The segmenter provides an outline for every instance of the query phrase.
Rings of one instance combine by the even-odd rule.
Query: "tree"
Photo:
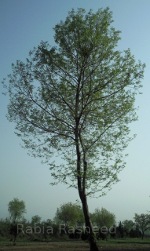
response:
[[[0,219],[0,237],[6,237],[4,238],[9,237],[10,222],[11,221],[7,218],[5,219]]]
[[[142,235],[142,240],[144,237],[145,231],[149,229],[150,229],[150,215],[148,214],[142,214],[138,215],[140,214],[135,214],[134,219],[136,224],[141,231]]]
[[[122,222],[124,230],[127,236],[128,234],[129,236],[130,231],[132,230],[135,224],[132,220],[125,220]]]
[[[76,226],[78,223],[83,222],[83,213],[80,205],[71,203],[71,202],[67,203],[66,203],[60,206],[60,208],[57,208],[56,214],[55,217],[55,221],[61,223],[63,223],[66,227],[70,225],[71,226]]]
[[[101,210],[99,209],[95,209],[95,211],[92,215],[92,221],[96,224],[98,225],[96,226],[102,227],[104,226],[108,228],[113,227],[111,226],[115,225],[115,215],[104,208],[101,208]]]
[[[41,223],[41,217],[37,215],[36,215],[32,217],[31,222],[32,225],[39,224]]]
[[[26,213],[26,211],[25,204],[23,200],[19,200],[18,198],[14,198],[13,200],[9,202],[8,207],[8,209],[10,216],[11,223],[10,228],[10,233],[13,237],[13,245],[16,245],[16,240],[18,233],[17,225],[19,221],[23,218],[24,213]]]
[[[139,91],[141,79],[143,78],[144,66],[141,62],[136,62],[129,49],[122,52],[118,50],[117,45],[120,38],[120,32],[115,29],[112,25],[112,14],[108,7],[107,9],[99,9],[95,14],[91,9],[87,14],[84,9],[72,10],[68,15],[66,19],[55,26],[55,47],[49,46],[48,42],[43,42],[31,51],[26,62],[18,61],[12,65],[12,73],[8,77],[8,81],[4,80],[4,86],[9,95],[10,101],[8,108],[8,119],[16,123],[16,134],[22,138],[25,146],[33,156],[37,156],[41,157],[50,164],[51,175],[54,177],[54,184],[61,182],[78,189],[79,196],[81,200],[86,225],[90,230],[89,244],[92,251],[98,250],[93,231],[88,208],[87,197],[94,195],[99,191],[98,195],[102,195],[110,189],[111,185],[118,181],[117,174],[125,167],[124,158],[124,150],[132,137],[129,133],[129,124],[137,119],[136,112],[134,104],[136,95]]]
[[[25,212],[26,214],[26,211],[25,204],[23,200],[19,200],[18,198],[14,198],[13,200],[9,202],[8,206],[8,210],[10,215],[10,218],[13,223],[17,223],[20,219],[21,220],[24,214]]]

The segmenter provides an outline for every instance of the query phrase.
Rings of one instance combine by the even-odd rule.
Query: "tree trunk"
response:
[[[90,245],[90,251],[99,251],[98,246],[97,244],[95,235],[93,231],[92,224],[90,219],[88,207],[87,203],[87,199],[85,194],[81,192],[82,193],[79,193],[82,204],[83,211],[85,220],[86,227],[88,228],[89,234],[88,240]]]
[[[77,179],[78,189],[80,200],[81,198],[83,212],[85,220],[86,227],[88,228],[89,232],[88,238],[90,246],[90,251],[99,251],[96,240],[95,235],[93,231],[92,225],[89,214],[88,206],[87,202],[86,189],[86,180],[87,164],[85,156],[85,152],[83,148],[82,140],[81,139],[81,134],[79,137],[78,130],[79,123],[78,118],[77,116],[76,123],[76,132],[75,136],[76,140],[76,146],[77,164]],[[83,159],[84,173],[82,177],[81,170],[81,153],[79,145],[81,144],[82,145],[82,149],[84,154]],[[78,94],[76,98],[77,100],[78,98]],[[80,143],[78,142],[80,141]],[[77,101],[78,103],[78,100]],[[80,140],[79,139],[80,137]]]

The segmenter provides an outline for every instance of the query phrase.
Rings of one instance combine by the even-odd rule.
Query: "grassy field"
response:
[[[66,251],[87,251],[89,250],[89,246],[87,242],[79,241],[73,241],[53,242],[46,243],[40,242],[18,242],[16,246],[11,246],[13,245],[9,242],[4,241],[0,241],[0,251],[37,251]],[[146,251],[150,250],[150,239],[141,240],[137,239],[131,240],[132,239],[128,239],[124,240],[118,240],[100,241],[98,242],[99,248],[99,250],[112,251],[110,250],[121,251],[119,250],[130,251],[134,250],[137,251]]]

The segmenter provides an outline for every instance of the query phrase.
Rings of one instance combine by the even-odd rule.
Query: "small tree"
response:
[[[80,205],[76,204],[74,204],[70,202],[71,203],[66,203],[60,206],[60,208],[57,208],[56,214],[55,217],[55,221],[61,223],[63,223],[66,227],[70,225],[72,226],[76,226],[79,222],[83,222],[84,221],[83,218],[83,213]]]
[[[21,200],[17,199],[19,198],[14,198],[13,200],[9,202],[8,206],[8,210],[10,215],[11,222],[16,223],[20,220],[21,220],[24,214],[25,212],[26,214],[25,202]]]
[[[149,229],[150,229],[150,215],[148,214],[142,214],[138,215],[140,214],[135,214],[134,219],[136,224],[141,231],[142,235],[142,239],[144,238],[145,232],[146,231]]]
[[[41,222],[41,217],[37,215],[34,215],[31,220],[31,224],[33,225],[42,223]]]
[[[9,237],[10,221],[7,217],[6,219],[0,219],[0,237],[6,237],[4,238]]]
[[[125,165],[123,151],[127,146],[132,137],[129,134],[129,124],[137,119],[134,104],[136,94],[141,86],[140,82],[143,77],[144,65],[136,62],[129,49],[122,52],[118,51],[117,44],[120,38],[120,32],[115,29],[112,25],[112,14],[108,8],[101,9],[94,13],[90,10],[87,14],[84,9],[72,10],[68,15],[65,21],[55,26],[55,47],[51,47],[47,42],[43,42],[31,52],[26,62],[17,61],[16,65],[12,65],[12,74],[9,75],[9,82],[4,81],[4,85],[9,94],[10,100],[8,108],[8,117],[10,121],[16,122],[16,134],[21,137],[26,147],[31,150],[34,156],[43,157],[46,161],[50,162],[50,169],[56,183],[62,182],[78,189],[79,197],[80,197],[86,225],[90,231],[89,241],[91,251],[97,251],[98,249],[93,231],[88,208],[87,197],[94,195],[98,191],[100,196],[109,190],[112,184],[118,181],[117,175]]]
[[[43,238],[43,235],[44,231],[42,227],[41,221],[41,217],[38,215],[34,215],[34,217],[33,215],[31,219],[32,235],[29,237],[32,237],[32,240],[39,240]]]
[[[129,236],[130,231],[132,230],[135,224],[132,220],[125,220],[122,222],[124,230],[127,236],[128,234]]]
[[[13,237],[13,242],[14,246],[16,244],[16,240],[18,233],[17,224],[23,217],[24,213],[26,213],[26,210],[24,201],[20,200],[16,198],[13,199],[13,200],[9,202],[8,206],[8,210],[10,215],[11,224],[10,229],[10,233]]]
[[[92,215],[92,219],[93,223],[97,224],[97,226],[101,227],[106,226],[108,228],[113,226],[114,224],[115,226],[115,215],[104,208],[100,209],[102,210],[98,209],[95,209],[95,211]]]

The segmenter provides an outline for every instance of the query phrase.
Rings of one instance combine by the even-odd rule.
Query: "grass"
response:
[[[87,242],[79,241],[54,241],[46,243],[42,242],[40,242],[18,241],[16,246],[12,246],[12,243],[5,240],[1,240],[0,243],[0,251],[49,251],[88,251],[89,249],[89,245]],[[120,239],[116,240],[100,241],[98,242],[99,248],[99,250],[105,250],[109,251],[111,250],[120,251],[118,250],[130,251],[134,250],[135,251],[141,251],[150,250],[150,239],[141,240],[139,239]]]

